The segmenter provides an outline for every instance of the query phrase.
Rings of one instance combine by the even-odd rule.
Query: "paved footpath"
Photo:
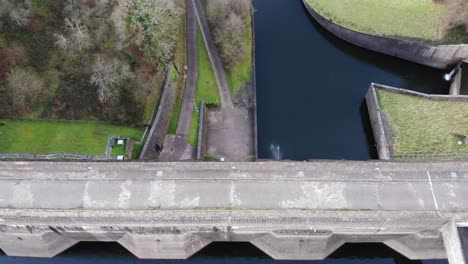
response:
[[[218,109],[210,110],[208,114],[208,154],[223,157],[229,161],[249,161],[255,156],[254,126],[253,117],[254,113],[250,110],[245,108],[235,108],[232,102],[231,95],[224,68],[207,21],[205,12],[200,0],[191,0],[196,10],[196,14],[202,33],[205,45],[207,49],[221,95],[222,107]]]
[[[183,159],[190,159],[192,147],[187,142],[191,124],[198,77],[198,64],[197,41],[197,24],[193,2],[190,0],[186,0],[186,30],[187,52],[187,76],[181,109],[178,122],[177,130],[175,136],[167,136],[164,145],[165,147],[159,158],[160,161],[175,161]]]

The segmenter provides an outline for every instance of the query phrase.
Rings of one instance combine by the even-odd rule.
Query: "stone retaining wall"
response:
[[[165,82],[163,87],[163,91],[156,116],[153,122],[147,139],[140,154],[139,159],[157,159],[161,150],[162,150],[165,138],[174,106],[176,98],[176,85],[172,82],[171,77],[173,68],[171,63],[168,67]]]
[[[304,5],[315,20],[333,34],[342,39],[358,46],[382,53],[432,67],[442,69],[446,69],[456,64],[464,59],[468,59],[468,45],[443,45],[433,46],[414,41],[404,40],[358,32],[341,26],[323,17],[318,13],[304,0],[303,1]]]

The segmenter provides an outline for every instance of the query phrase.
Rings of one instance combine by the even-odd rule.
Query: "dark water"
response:
[[[363,99],[370,82],[375,82],[428,92],[448,93],[448,85],[442,81],[443,73],[438,71],[360,49],[339,40],[322,29],[309,18],[299,0],[253,0],[256,8],[257,62],[257,74],[260,157],[271,158],[270,144],[278,145],[282,158],[303,160],[313,158],[354,159],[366,159],[373,158],[372,140],[368,136],[367,115],[363,106]],[[139,260],[115,243],[81,243],[53,259],[17,258],[0,255],[0,263],[5,264],[137,264],[328,264],[446,264],[447,260],[439,261],[410,261],[384,246],[375,244],[346,245],[324,261],[274,261],[254,247],[246,243],[212,244],[187,261],[167,261]]]
[[[67,251],[52,259],[25,258],[7,257],[4,256],[0,257],[0,263],[5,264],[97,264],[255,264],[366,264],[447,264],[447,260],[415,261],[411,261],[396,253],[385,246],[378,244],[347,244],[339,249],[324,261],[276,261],[272,259],[253,246],[247,243],[215,243],[208,246],[188,260],[184,261],[178,260],[138,260],[121,246],[116,243],[80,243]]]
[[[443,72],[359,48],[337,38],[329,33],[309,17],[300,0],[253,0],[256,8],[256,48],[259,151],[260,158],[278,158],[298,160],[317,159],[344,159],[363,160],[376,158],[364,100],[365,95],[371,82],[431,93],[447,94],[449,89],[448,83],[443,80]]]
[[[458,229],[459,235],[461,242],[465,258],[466,259],[468,259],[468,227],[459,227]]]

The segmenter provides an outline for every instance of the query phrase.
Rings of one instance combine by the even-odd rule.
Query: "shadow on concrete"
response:
[[[364,100],[361,105],[360,110],[362,126],[363,126],[368,144],[369,153],[372,159],[378,159],[378,154],[376,144],[374,137],[372,128],[369,114],[367,105],[365,101],[366,100]]]

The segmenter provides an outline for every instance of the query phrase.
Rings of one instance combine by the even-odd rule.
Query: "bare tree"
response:
[[[97,56],[96,60],[92,67],[92,73],[90,81],[91,84],[95,85],[98,89],[97,91],[99,100],[102,103],[108,103],[114,101],[119,97],[120,93],[120,88],[119,86],[123,80],[127,79],[132,77],[133,75],[128,64],[117,59],[107,60],[101,56]]]
[[[6,19],[8,23],[21,27],[23,27],[29,24],[31,15],[31,5],[30,0],[0,0],[0,20],[5,20]]]
[[[18,68],[14,68],[7,76],[7,93],[10,99],[14,110],[17,111],[24,109],[30,108],[39,100],[43,97],[45,86],[43,81],[37,74],[34,70],[30,69]]]
[[[65,50],[72,51],[76,51],[81,52],[87,50],[91,45],[91,38],[87,27],[82,24],[80,18],[70,18],[72,19],[65,18],[65,31],[68,33],[67,36],[58,33],[54,34],[55,38],[56,38],[55,45],[60,48]]]

